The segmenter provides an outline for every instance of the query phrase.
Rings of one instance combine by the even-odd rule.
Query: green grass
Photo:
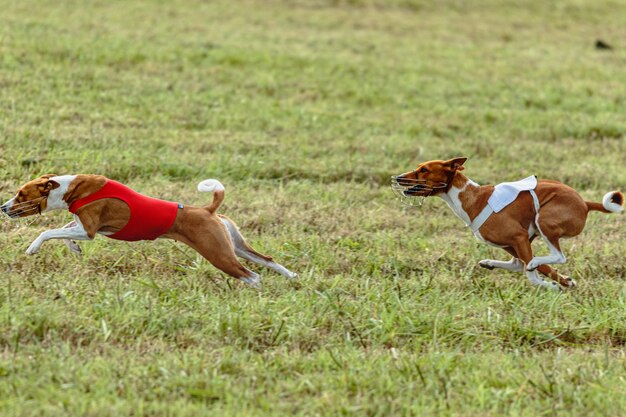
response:
[[[209,198],[194,191],[197,181],[218,177],[228,188],[221,212],[234,218],[251,244],[301,275],[293,282],[253,265],[263,276],[263,291],[256,291],[227,278],[186,247],[166,241],[130,244],[99,238],[82,244],[83,258],[72,256],[61,242],[49,241],[34,258],[23,253],[40,231],[66,224],[70,214],[58,212],[28,220],[0,222],[0,416],[392,415],[449,415],[453,416],[622,415],[626,407],[626,285],[624,216],[591,214],[584,234],[563,244],[568,263],[558,269],[578,280],[575,291],[559,294],[533,288],[521,274],[479,269],[476,262],[484,258],[508,259],[504,252],[479,244],[440,200],[429,200],[420,210],[403,206],[393,199],[387,179],[428,159],[468,156],[466,174],[482,184],[510,181],[534,174],[567,182],[588,199],[599,200],[609,189],[626,189],[626,70],[626,5],[623,1],[483,2],[401,0],[196,2],[0,1],[0,191],[6,201],[22,183],[44,173],[99,173],[154,196],[199,205]],[[612,52],[593,49],[597,37],[614,45]]]

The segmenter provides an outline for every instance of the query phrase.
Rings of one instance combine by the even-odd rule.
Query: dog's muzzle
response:
[[[11,218],[18,218],[24,216],[28,216],[34,214],[41,214],[41,202],[46,197],[41,197],[36,199],[16,204],[11,200],[0,207],[2,213]]]
[[[401,178],[397,176],[391,176],[391,189],[399,198],[402,203],[412,206],[421,206],[425,198],[431,196],[435,191],[447,188],[446,183],[415,179]]]
[[[3,215],[10,217],[12,217],[11,215],[13,210],[11,210],[11,203],[12,201],[11,200],[0,206],[0,209]]]

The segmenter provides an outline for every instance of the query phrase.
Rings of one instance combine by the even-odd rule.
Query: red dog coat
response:
[[[168,231],[174,222],[179,208],[183,208],[181,204],[148,197],[136,192],[122,184],[108,179],[104,186],[96,192],[84,198],[77,200],[70,205],[69,211],[74,214],[82,207],[94,201],[106,198],[114,198],[124,201],[130,209],[130,218],[127,224],[119,231],[107,237],[119,240],[131,241],[144,240],[154,240]]]

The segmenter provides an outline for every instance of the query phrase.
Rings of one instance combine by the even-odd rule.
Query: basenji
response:
[[[117,182],[100,175],[79,174],[75,175],[45,175],[23,185],[14,197],[1,206],[1,211],[13,218],[30,216],[56,210],[68,210],[74,214],[74,220],[62,228],[43,231],[25,252],[30,255],[37,253],[44,242],[51,239],[62,239],[73,252],[80,253],[80,249],[74,240],[92,240],[97,233],[114,239],[131,241],[167,238],[182,242],[193,248],[216,267],[229,275],[255,287],[259,286],[260,276],[242,265],[236,256],[272,269],[288,278],[295,278],[297,275],[251,247],[245,240],[232,220],[216,212],[224,198],[224,187],[218,180],[205,180],[198,185],[199,192],[213,192],[213,203],[204,207],[194,207],[144,196]]]
[[[548,265],[566,263],[559,242],[561,238],[572,238],[583,231],[589,211],[616,213],[623,211],[624,195],[618,191],[609,192],[604,197],[602,203],[585,201],[574,189],[557,181],[549,180],[536,180],[533,176],[518,184],[531,184],[531,186],[515,188],[516,183],[505,183],[506,188],[516,190],[504,207],[494,208],[493,195],[499,186],[489,185],[479,185],[462,174],[466,157],[447,160],[433,160],[419,164],[415,170],[392,177],[392,187],[402,195],[409,197],[425,197],[436,196],[442,198],[459,218],[470,227],[478,239],[503,249],[514,257],[508,262],[486,259],[479,262],[480,267],[490,269],[499,268],[512,271],[524,272],[532,284],[557,289],[575,287],[575,280],[559,274]],[[547,256],[533,257],[531,243],[538,235],[544,240],[551,253]],[[554,281],[546,282],[538,276],[537,270]]]

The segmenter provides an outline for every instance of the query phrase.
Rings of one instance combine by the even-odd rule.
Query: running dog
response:
[[[524,272],[531,284],[556,289],[575,287],[575,281],[558,273],[547,264],[565,264],[566,259],[561,250],[559,242],[561,238],[570,238],[582,233],[589,212],[618,213],[623,211],[624,195],[616,190],[604,195],[602,203],[585,201],[574,189],[557,181],[549,180],[538,180],[533,176],[517,182],[480,186],[461,173],[467,158],[462,157],[449,160],[433,160],[420,164],[415,170],[392,177],[392,188],[403,197],[422,197],[437,196],[442,198],[459,218],[468,226],[479,240],[503,249],[514,257],[508,262],[488,259],[478,262],[481,267],[489,269],[499,268],[511,271]],[[550,251],[549,256],[533,257],[531,242],[538,235],[544,240]],[[537,270],[554,281],[546,282],[538,276]]]
[[[92,240],[97,233],[113,239],[129,241],[148,240],[167,238],[182,242],[193,248],[216,267],[229,275],[255,287],[260,285],[260,276],[242,265],[237,256],[272,269],[290,279],[297,275],[251,247],[245,240],[232,220],[216,212],[224,198],[224,187],[219,181],[210,179],[201,182],[198,186],[199,192],[210,192],[214,194],[212,204],[199,208],[148,197],[138,193],[122,184],[99,175],[80,174],[76,175],[46,175],[26,183],[18,190],[17,195],[0,207],[5,214],[13,218],[24,217],[56,210],[68,210],[74,214],[74,220],[62,228],[44,231],[29,247],[25,253],[32,255],[38,252],[45,241],[52,239],[62,239],[72,252],[81,253],[80,249],[74,240]]]

